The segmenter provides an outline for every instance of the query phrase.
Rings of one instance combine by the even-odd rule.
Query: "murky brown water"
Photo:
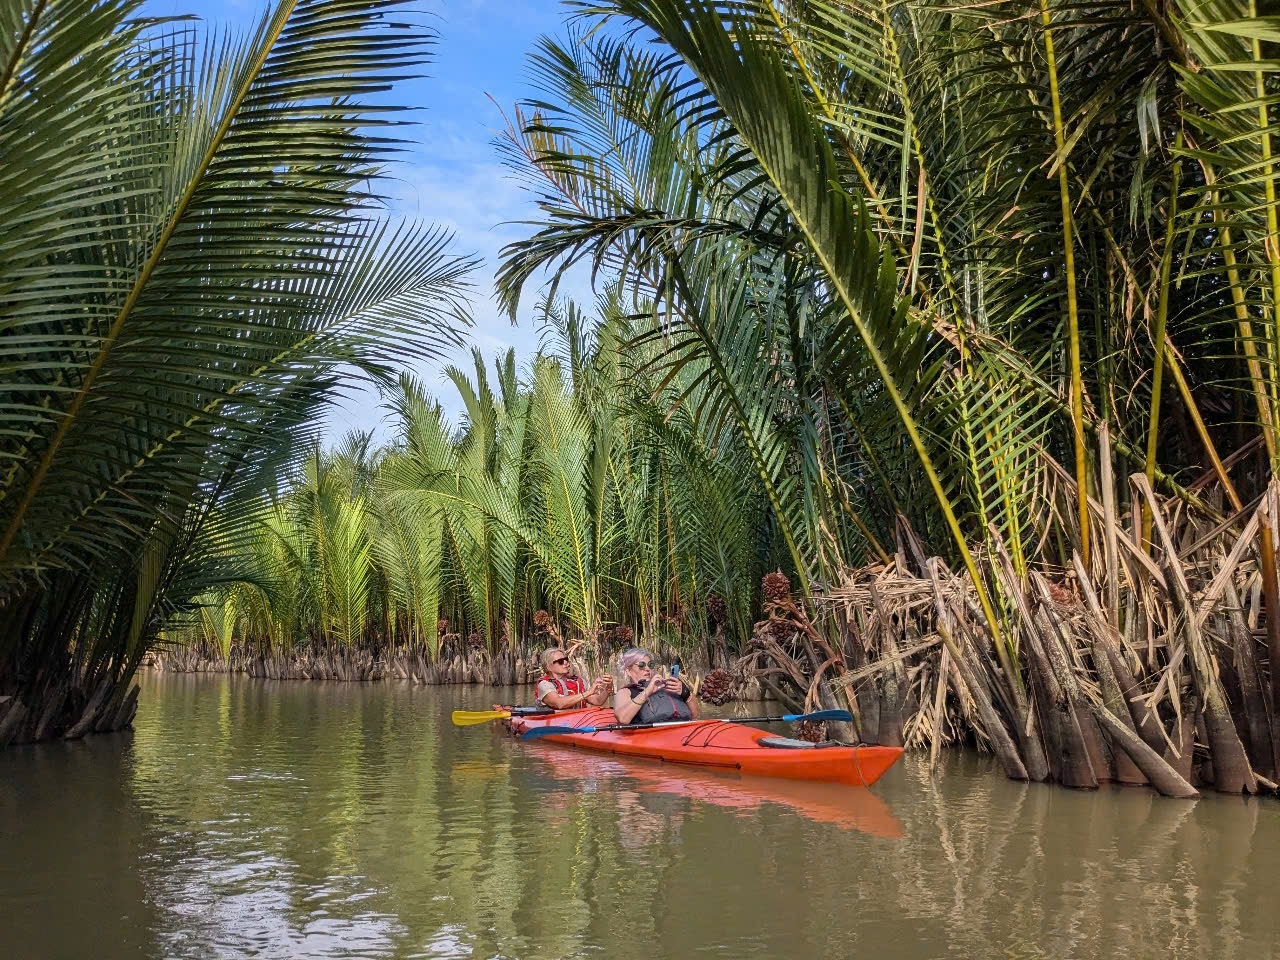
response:
[[[917,759],[898,766],[872,791],[700,774],[509,740],[496,729],[450,727],[450,710],[488,706],[495,691],[374,684],[266,683],[220,677],[148,678],[135,734],[0,751],[0,958],[404,957],[549,958],[798,958],[1269,957],[1280,953],[1280,803],[1211,797],[1196,803],[1161,800],[1144,791],[1113,789],[1090,794],[1011,783],[978,757],[955,757],[933,778]]]

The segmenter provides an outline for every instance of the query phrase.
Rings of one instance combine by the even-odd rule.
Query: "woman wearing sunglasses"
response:
[[[543,674],[535,685],[535,704],[540,704],[559,710],[569,709],[585,705],[602,706],[607,700],[612,689],[613,677],[607,674],[600,676],[589,689],[583,679],[572,672],[568,656],[559,648],[549,648],[542,655]]]
[[[619,723],[645,723],[695,719],[698,714],[697,703],[691,688],[678,678],[665,678],[655,673],[653,659],[644,649],[632,648],[624,652],[619,659],[619,666],[627,685],[619,689],[614,701],[614,712]]]

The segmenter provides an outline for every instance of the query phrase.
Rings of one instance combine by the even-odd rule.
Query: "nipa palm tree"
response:
[[[1128,570],[1123,545],[1133,541],[1174,569],[1200,564],[1211,594],[1236,570],[1252,528],[1266,609],[1279,607],[1270,512],[1242,509],[1274,476],[1276,175],[1273,159],[1274,29],[1248,4],[951,5],[618,0],[582,6],[590,27],[568,44],[545,41],[533,61],[542,96],[516,113],[505,142],[509,160],[527,176],[544,210],[541,229],[508,249],[500,283],[512,309],[534,271],[588,260],[654,316],[660,369],[699,371],[692,412],[713,429],[731,429],[748,451],[803,586],[838,584],[864,554],[898,568],[922,541],[960,569],[992,659],[987,739],[1019,738],[1006,767],[1016,775],[1093,778],[1082,746],[1094,736],[1094,702],[1056,670],[1032,585],[1064,568],[1105,584],[1103,618],[1130,641],[1152,629],[1138,596],[1150,589],[1175,606],[1186,582]],[[1199,629],[1169,621],[1159,651],[1126,647],[1169,727],[1181,725],[1183,693],[1200,705],[1219,789],[1253,789],[1251,768],[1275,771],[1280,737],[1256,733],[1246,760]],[[1155,489],[1194,520],[1187,535],[1201,559],[1180,555],[1162,529]],[[1148,730],[1150,699],[1130,719],[1105,709],[1097,723]],[[1052,740],[1073,759],[1049,770],[1030,710]],[[1073,704],[1060,725],[1043,704],[1052,688]],[[1280,618],[1267,617],[1271,663],[1280,662]],[[1252,644],[1242,646],[1232,670],[1257,673]],[[1117,496],[1116,471],[1136,477]]]
[[[0,29],[0,215],[6,252],[0,267],[0,345],[6,374],[0,428],[0,744],[128,724],[136,701],[130,678],[163,627],[213,584],[237,576],[225,547],[248,534],[247,509],[292,454],[287,438],[301,431],[351,365],[384,376],[390,362],[435,354],[461,326],[467,261],[447,254],[447,236],[430,228],[386,223],[378,213],[378,175],[396,144],[397,111],[383,93],[424,66],[433,37],[395,0],[281,0],[245,35],[198,30],[185,21],[155,22],[136,0],[8,3]],[[357,571],[347,571],[346,593],[330,618],[344,630],[356,630]]]

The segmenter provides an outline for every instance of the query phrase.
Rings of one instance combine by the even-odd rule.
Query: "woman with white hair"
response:
[[[696,719],[698,715],[698,707],[691,688],[680,678],[665,678],[654,673],[655,661],[644,649],[630,648],[619,657],[619,667],[627,684],[618,690],[614,702],[614,712],[619,723],[634,724]]]

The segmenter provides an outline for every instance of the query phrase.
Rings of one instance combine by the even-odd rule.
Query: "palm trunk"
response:
[[[1090,654],[1099,679],[1103,705],[1112,718],[1126,726],[1136,737],[1137,733],[1129,710],[1129,706],[1112,665],[1111,652],[1114,625],[1108,621],[1101,609],[1097,595],[1077,552],[1072,558],[1077,577],[1077,582],[1090,612],[1094,619]],[[1135,764],[1127,750],[1122,748],[1112,751],[1116,780],[1121,783],[1139,785],[1147,783],[1148,779]]]
[[[1195,607],[1190,598],[1190,591],[1181,568],[1177,551],[1150,486],[1144,476],[1135,476],[1135,481],[1152,510],[1152,520],[1166,555],[1165,578],[1175,608],[1181,616],[1184,639],[1193,677],[1204,708],[1204,718],[1215,776],[1215,788],[1224,793],[1256,792],[1257,784],[1242,743],[1235,730],[1226,698],[1213,664],[1213,659],[1201,632]]]
[[[1273,769],[1280,774],[1280,580],[1277,576],[1277,566],[1274,519],[1277,515],[1277,504],[1280,500],[1277,496],[1276,483],[1274,478],[1266,500],[1268,509],[1259,526],[1261,580],[1265,603],[1265,622],[1268,641],[1268,661],[1271,702],[1271,735],[1273,746]]]
[[[1263,689],[1261,666],[1257,656],[1255,642],[1244,621],[1238,596],[1233,585],[1228,583],[1226,596],[1227,606],[1227,628],[1232,644],[1234,666],[1240,693],[1240,703],[1248,744],[1248,754],[1254,768],[1270,780],[1276,780],[1276,748],[1269,720],[1268,704]]]
[[[1062,658],[1052,635],[1053,628],[1043,608],[1038,616],[1025,629],[1023,635],[1042,704],[1041,716],[1045,724],[1046,738],[1052,746],[1051,761],[1056,760],[1056,778],[1065,786],[1091,790],[1098,786],[1098,781],[1065,679],[1071,674]]]
[[[942,592],[935,559],[928,567],[935,602],[936,626],[950,654],[952,662],[960,674],[971,696],[987,737],[1007,776],[1012,779],[1024,781],[1030,779],[1028,771],[1004,722],[995,708],[986,681],[986,675],[974,669],[972,651],[958,641],[950,628],[951,619]]]
[[[1100,724],[1159,792],[1168,797],[1194,798],[1200,795],[1186,778],[1175,769],[1153,749],[1133,733],[1131,729],[1119,718],[1102,705],[1089,700],[1089,706]]]
[[[1096,722],[1086,706],[1076,678],[1076,666],[1073,654],[1076,644],[1068,625],[1056,613],[1044,578],[1036,572],[1033,578],[1041,597],[1040,618],[1042,625],[1041,633],[1051,665],[1057,673],[1065,692],[1072,720],[1076,726],[1096,782],[1115,780],[1112,761]]]

